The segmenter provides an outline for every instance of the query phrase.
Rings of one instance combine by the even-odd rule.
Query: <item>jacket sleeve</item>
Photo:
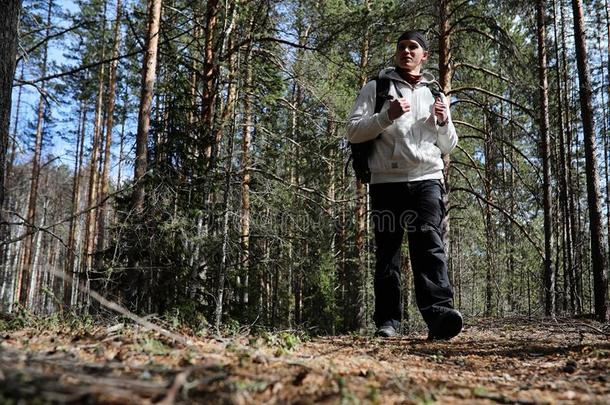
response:
[[[387,112],[389,106],[385,105],[379,113],[374,113],[376,93],[376,82],[373,80],[366,84],[360,91],[349,117],[347,124],[347,137],[350,142],[355,143],[360,143],[374,139],[383,131],[393,123],[388,117]]]
[[[447,109],[448,117],[446,125],[442,126],[437,126],[438,135],[437,136],[437,145],[443,154],[448,154],[454,149],[458,142],[457,134],[453,123],[451,118],[451,114],[448,101],[446,97],[442,95],[443,102],[447,105]]]

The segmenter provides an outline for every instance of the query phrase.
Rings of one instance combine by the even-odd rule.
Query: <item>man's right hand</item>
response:
[[[390,106],[388,110],[388,118],[393,121],[401,116],[405,113],[409,112],[411,108],[410,104],[406,98],[398,98],[400,99],[395,99],[390,102]]]

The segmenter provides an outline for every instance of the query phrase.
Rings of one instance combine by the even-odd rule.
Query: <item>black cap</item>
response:
[[[404,40],[412,40],[418,42],[422,48],[426,51],[428,51],[428,43],[424,35],[420,31],[414,30],[408,30],[403,33],[397,40],[397,44]]]

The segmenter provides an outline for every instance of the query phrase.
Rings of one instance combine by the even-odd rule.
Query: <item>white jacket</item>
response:
[[[360,91],[350,115],[347,126],[347,137],[350,142],[359,143],[374,139],[381,133],[381,137],[374,142],[373,151],[369,159],[372,184],[379,183],[414,181],[433,179],[443,179],[442,171],[444,166],[441,154],[450,152],[457,144],[458,138],[448,109],[449,118],[446,126],[438,126],[433,111],[434,97],[425,83],[434,83],[434,76],[425,72],[421,81],[414,87],[403,79],[391,67],[380,71],[379,78],[390,78],[389,95],[397,99],[396,85],[404,98],[410,101],[411,111],[393,121],[388,118],[389,101],[385,102],[380,112],[375,115],[376,81],[370,81]],[[443,96],[443,100],[447,105],[447,100]]]

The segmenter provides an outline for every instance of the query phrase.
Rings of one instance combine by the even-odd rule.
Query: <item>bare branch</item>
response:
[[[510,142],[502,138],[494,138],[494,140],[497,140],[504,144],[508,146],[519,154],[531,167],[535,169],[534,173],[537,177],[537,181],[541,182],[542,180],[540,176],[539,169],[539,165],[532,162],[528,156],[523,153],[520,149]],[[462,125],[475,130],[481,133],[486,134],[483,130],[468,123],[463,121],[452,121],[456,124]],[[465,136],[461,136],[460,139],[478,139],[485,142],[485,138],[480,136],[472,135]]]
[[[67,76],[105,64],[139,54],[145,51],[145,50],[141,48],[115,57],[108,58],[103,60],[80,66],[76,68],[44,77],[32,80],[16,80],[19,85],[32,85],[40,82],[47,81]],[[160,44],[172,41],[191,32],[191,28],[188,29],[164,41],[160,41]]]
[[[462,177],[468,184],[472,190],[476,189],[470,180],[466,175],[459,167],[458,165],[453,164],[450,166],[450,170],[451,170],[455,169]],[[482,216],[483,214],[484,209],[483,207],[482,202],[478,199],[477,198],[477,202],[481,211]],[[455,206],[450,206],[449,209],[450,210]]]
[[[46,37],[34,45],[30,48],[26,50],[20,55],[16,58],[16,63],[18,63],[27,55],[31,53],[44,44],[52,39],[60,36],[75,30],[83,26],[93,23],[93,21],[84,21],[80,23],[73,26],[57,32]]]
[[[453,6],[448,16],[448,18],[451,18],[454,14],[455,13],[464,6],[470,3],[470,0],[465,0],[460,3],[456,5]]]
[[[133,313],[126,308],[117,303],[106,298],[91,288],[86,288],[80,283],[75,283],[73,279],[68,274],[56,270],[52,268],[48,268],[47,271],[60,278],[63,280],[68,280],[70,283],[75,284],[80,291],[85,293],[105,307],[122,315],[132,320],[136,323],[148,330],[152,330],[174,341],[189,346],[193,344],[187,337],[169,331]]]
[[[462,67],[465,67],[482,72],[497,78],[510,84],[514,84],[514,82],[509,78],[503,76],[486,68],[475,65],[465,62],[456,62],[453,66],[454,70],[456,70]]]
[[[484,94],[506,102],[519,108],[531,117],[535,117],[533,112],[528,108],[512,100],[479,87],[469,86],[464,86],[449,90],[449,94],[464,92],[468,92],[472,91]]]
[[[460,191],[468,193],[474,196],[485,203],[494,208],[500,212],[508,219],[519,228],[519,229],[532,245],[535,249],[542,260],[546,259],[545,258],[544,253],[540,247],[540,241],[536,241],[527,231],[524,226],[520,223],[509,213],[506,210],[495,203],[487,199],[479,193],[473,190],[461,187],[454,187],[451,191]]]
[[[288,41],[280,38],[270,37],[260,37],[262,38],[257,38],[258,41],[267,42],[275,42],[290,46],[294,48],[298,48],[308,50],[316,51],[319,49],[317,48],[313,48],[306,45],[304,45]]]

